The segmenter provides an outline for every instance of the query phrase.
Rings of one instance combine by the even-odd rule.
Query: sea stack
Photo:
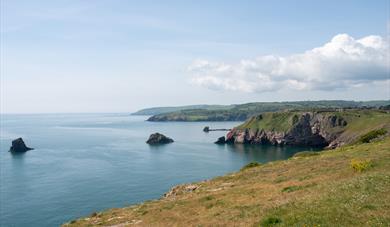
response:
[[[147,143],[151,145],[167,144],[170,143],[174,142],[174,140],[162,134],[158,133],[153,133],[155,134],[151,134],[149,138],[146,142]]]
[[[223,137],[219,137],[217,141],[216,140],[215,144],[225,144],[226,142],[225,136],[221,136]]]
[[[24,142],[22,138],[18,138],[12,141],[12,146],[11,146],[9,151],[12,152],[25,152],[31,150],[33,150],[33,148],[27,147]]]

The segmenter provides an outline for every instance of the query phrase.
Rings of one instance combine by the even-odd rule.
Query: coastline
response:
[[[384,207],[389,202],[390,198],[381,196],[389,192],[390,181],[389,168],[387,164],[390,160],[390,136],[383,140],[366,144],[352,145],[321,152],[315,155],[307,153],[282,161],[275,161],[204,181],[190,184],[176,186],[166,197],[123,208],[116,208],[93,214],[89,217],[77,219],[67,223],[63,226],[77,226],[98,225],[115,226],[119,225],[158,226],[191,226],[200,225],[209,226],[216,225],[257,226],[274,218],[280,222],[282,226],[288,226],[292,224],[318,224],[325,226],[334,223],[335,217],[341,225],[352,225],[360,223],[377,224],[379,220],[383,221],[390,217],[390,212],[381,213],[379,209],[360,209],[363,205],[367,206]],[[359,172],[351,168],[352,160],[370,160],[373,164],[366,170]],[[367,195],[363,201],[356,201],[352,199],[355,195],[361,194],[362,187],[367,187]],[[348,201],[353,203],[349,210],[345,211],[339,205]],[[315,204],[317,210],[310,209]],[[372,218],[375,212],[377,218]],[[330,213],[329,208],[333,209]]]

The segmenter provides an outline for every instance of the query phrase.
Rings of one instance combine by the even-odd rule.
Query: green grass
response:
[[[271,113],[264,113],[252,118],[243,124],[237,127],[239,129],[261,129],[271,131],[276,131],[285,132],[289,130],[294,124],[294,117],[298,113],[294,112],[273,112]]]

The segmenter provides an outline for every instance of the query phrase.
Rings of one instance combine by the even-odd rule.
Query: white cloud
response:
[[[356,87],[373,82],[379,82],[389,80],[389,43],[383,38],[379,36],[368,36],[360,39],[356,39],[346,34],[340,34],[333,37],[331,41],[320,47],[312,49],[300,54],[296,54],[284,57],[271,55],[265,56],[261,56],[252,60],[242,60],[235,64],[228,64],[215,62],[211,62],[204,60],[198,60],[188,67],[192,75],[191,83],[213,89],[248,92],[262,92],[278,90],[284,88],[288,88],[298,90],[332,90],[342,88]]]

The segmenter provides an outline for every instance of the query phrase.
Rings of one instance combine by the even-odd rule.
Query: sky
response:
[[[223,0],[175,1],[73,0],[41,1],[1,0],[0,42],[0,113],[72,113],[95,112],[132,112],[142,108],[158,106],[174,106],[196,104],[231,104],[264,101],[328,100],[333,99],[356,100],[367,100],[390,99],[390,68],[389,45],[390,23],[390,1],[340,0],[313,1],[309,0]]]

